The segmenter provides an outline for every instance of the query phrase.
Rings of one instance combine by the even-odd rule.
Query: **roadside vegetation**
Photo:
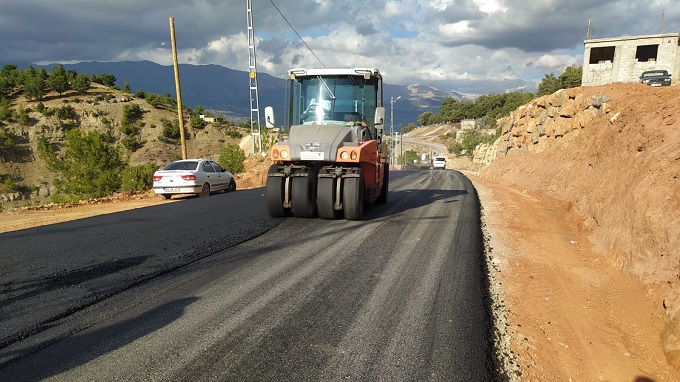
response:
[[[497,120],[509,115],[512,111],[538,97],[554,93],[558,90],[581,86],[582,66],[574,65],[566,68],[562,74],[557,77],[553,74],[546,74],[538,86],[538,90],[536,94],[528,92],[509,92],[501,94],[488,94],[477,97],[474,101],[458,100],[449,97],[443,101],[437,114],[428,111],[420,115],[417,121],[419,125],[448,124],[468,120],[475,120],[475,128],[462,133],[457,137],[441,137],[445,139],[455,138],[455,142],[448,146],[449,152],[458,156],[465,155],[472,156],[474,150],[479,144],[492,143],[500,136],[501,132],[496,125]],[[401,130],[405,134],[415,129],[416,125],[410,124]]]
[[[56,65],[49,69],[29,67],[24,70],[12,64],[0,68],[0,163],[27,163],[37,159],[43,161],[51,174],[37,186],[26,182],[23,175],[10,175],[7,166],[0,165],[0,194],[20,192],[28,195],[50,184],[57,192],[50,192],[51,202],[69,202],[102,197],[125,191],[145,191],[151,189],[153,172],[157,170],[160,162],[157,155],[154,163],[144,161],[144,156],[136,157],[132,155],[153,140],[155,148],[151,152],[163,152],[169,161],[180,159],[180,126],[176,118],[178,102],[169,94],[161,95],[139,91],[133,94],[127,82],[122,91],[116,86],[116,76],[106,73],[88,75],[65,69],[62,65]],[[228,163],[224,167],[235,173],[242,172],[245,155],[238,145],[231,143],[245,136],[246,122],[232,122],[197,105],[194,110],[185,107],[185,136],[188,141],[211,125],[224,137],[214,142],[223,144],[223,152],[213,151]],[[152,119],[147,118],[152,110],[158,110]]]

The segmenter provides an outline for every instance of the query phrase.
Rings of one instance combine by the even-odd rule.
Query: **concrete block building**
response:
[[[600,85],[615,82],[638,82],[640,74],[644,71],[666,69],[672,76],[674,86],[680,78],[680,33],[661,34],[612,38],[593,39],[585,40],[585,48],[583,66],[582,86]]]

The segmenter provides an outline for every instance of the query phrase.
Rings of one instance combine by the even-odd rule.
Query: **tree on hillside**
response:
[[[13,113],[9,102],[6,98],[2,97],[0,97],[0,121],[3,121],[8,120],[12,117]]]
[[[552,73],[545,75],[542,81],[539,83],[538,88],[537,96],[549,95],[555,92],[560,89],[560,80]]]
[[[403,155],[402,162],[406,165],[412,165],[418,162],[419,157],[418,153],[412,150],[406,150]]]
[[[199,129],[204,129],[207,124],[207,123],[204,119],[200,118],[200,116],[201,115],[193,113],[195,114],[191,114],[190,120],[190,124],[192,128]]]
[[[458,101],[448,96],[442,103],[439,110],[439,114],[435,117],[438,122],[452,122],[467,119],[475,118],[473,110],[474,103],[469,101]]]
[[[115,85],[116,79],[115,75],[107,73],[103,73],[101,76],[101,80],[103,85],[109,87],[114,87]]]
[[[75,72],[77,71],[70,69],[72,70],[68,70],[66,74],[68,80],[71,85],[79,73]]]
[[[47,84],[61,96],[65,91],[69,90],[69,84],[67,75],[66,71],[62,65],[57,65],[52,68],[52,72],[47,79]]]
[[[80,94],[85,94],[90,87],[91,84],[90,79],[86,74],[77,74],[73,81],[72,80],[71,86],[74,90]]]
[[[218,164],[222,167],[235,174],[241,173],[245,172],[245,168],[243,163],[246,158],[245,154],[238,144],[227,144],[220,154],[218,161]]]
[[[583,73],[582,66],[577,65],[573,65],[566,68],[564,72],[559,76],[560,84],[561,88],[565,89],[570,88],[581,86],[582,82],[582,75]]]
[[[44,159],[49,169],[56,172],[60,175],[55,181],[55,185],[60,192],[69,195],[79,198],[92,198],[101,197],[112,194],[120,189],[122,173],[127,164],[119,148],[108,143],[103,135],[96,131],[84,133],[77,129],[73,129],[66,132],[66,143],[64,151],[61,155],[56,152],[54,148],[44,136],[40,137],[38,141],[38,152],[40,157]]]
[[[436,120],[435,114],[429,111],[423,112],[425,113],[420,114],[417,121],[419,124],[424,126],[433,124],[437,121]]]
[[[35,100],[40,101],[44,95],[46,91],[46,81],[48,76],[46,70],[41,67],[37,70],[36,70],[30,65],[24,76],[23,92],[25,97],[30,100]]]
[[[401,135],[406,134],[418,128],[418,126],[412,123],[410,123],[406,126],[401,128]]]
[[[17,65],[12,65],[8,64],[3,67],[0,71],[0,97],[5,97],[9,96],[11,92],[18,83],[20,74]]]
[[[582,82],[582,67],[578,65],[573,65],[565,68],[564,72],[557,77],[553,74],[546,74],[542,81],[538,86],[538,96],[548,95],[558,91],[556,90],[571,88],[581,86]]]

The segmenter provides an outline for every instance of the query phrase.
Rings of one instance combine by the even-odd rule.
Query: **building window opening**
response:
[[[615,50],[615,46],[609,46],[607,47],[595,47],[591,48],[590,53],[590,57],[589,64],[595,64],[608,61],[613,62]]]
[[[638,62],[656,61],[658,52],[658,43],[653,45],[642,45],[637,47],[636,54],[636,58]]]

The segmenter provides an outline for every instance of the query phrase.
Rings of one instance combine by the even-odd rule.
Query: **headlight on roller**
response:
[[[288,152],[286,150],[282,150],[281,152],[281,156],[283,159],[287,159],[288,157]]]
[[[343,152],[342,152],[340,156],[342,158],[340,159],[347,160],[349,157],[349,153],[345,151]]]
[[[357,160],[358,156],[358,153],[356,151],[352,151],[350,156],[352,160]]]
[[[279,158],[279,154],[280,155],[278,150],[273,150],[272,153],[272,158],[276,160],[277,159]]]

